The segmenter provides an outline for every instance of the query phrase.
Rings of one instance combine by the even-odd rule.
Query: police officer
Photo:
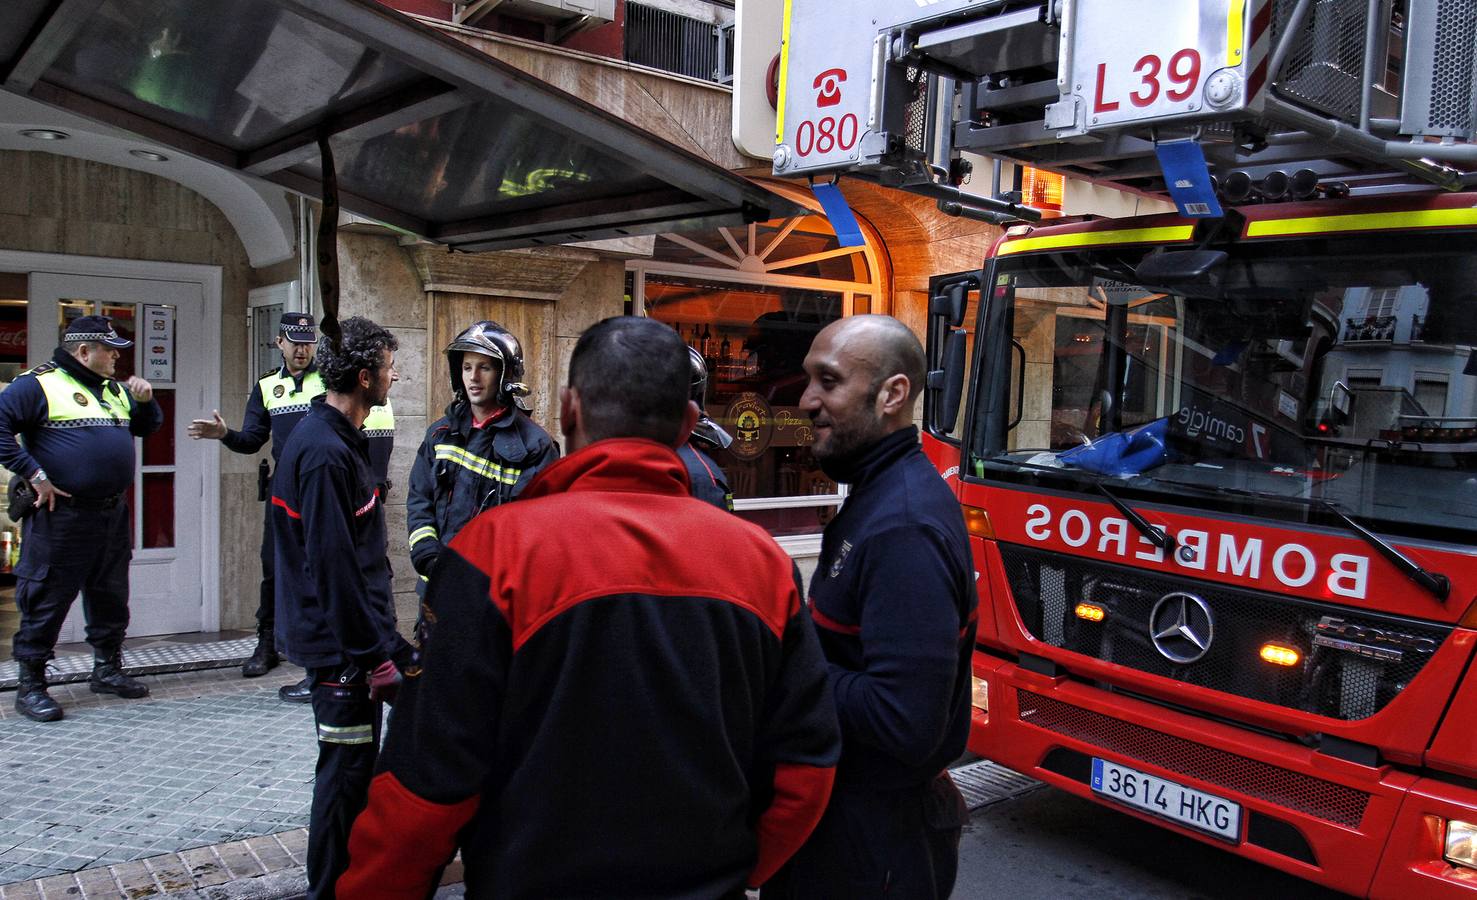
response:
[[[717,450],[725,450],[732,442],[732,437],[705,413],[704,404],[708,374],[703,356],[697,349],[690,347],[691,380],[690,399],[699,406],[700,416],[689,440],[676,450],[688,471],[692,496],[729,511],[734,511],[732,493],[723,470],[707,453]]]
[[[530,419],[520,399],[527,395],[521,346],[514,335],[493,321],[479,321],[459,334],[445,349],[454,398],[442,417],[429,426],[412,468],[407,505],[410,552],[413,567],[425,580],[443,548],[465,524],[482,511],[516,498],[537,472],[559,457],[558,448],[545,430]]]
[[[279,461],[288,436],[308,411],[311,400],[325,393],[325,387],[313,359],[317,338],[314,318],[306,313],[288,312],[281,316],[276,343],[282,357],[283,365],[259,379],[249,396],[242,428],[238,430],[229,429],[218,411],[213,411],[211,419],[196,419],[187,427],[190,438],[219,439],[227,449],[240,454],[255,454],[270,438],[274,468]],[[243,677],[251,678],[264,675],[279,663],[274,640],[275,602],[270,504],[264,504],[266,511],[261,550],[262,578],[257,613],[258,644],[242,669]]]
[[[132,375],[121,384],[113,380],[121,351],[134,345],[118,335],[108,316],[83,316],[71,321],[51,361],[20,375],[0,397],[0,464],[26,478],[36,491],[35,511],[24,519],[21,558],[15,572],[20,624],[12,645],[20,672],[15,707],[23,715],[42,723],[61,719],[64,711],[46,691],[45,669],[74,598],[82,591],[87,640],[94,650],[94,665],[89,681],[90,691],[132,698],[147,696],[149,688],[122,672],[121,650],[129,620],[129,564],[131,557],[131,517],[125,494],[133,482],[135,466],[134,438],[150,435],[161,426],[164,417],[147,380]]]

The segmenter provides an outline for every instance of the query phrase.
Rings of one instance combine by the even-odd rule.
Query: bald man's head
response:
[[[800,405],[810,415],[815,433],[814,453],[820,460],[843,455],[865,448],[890,433],[911,425],[913,402],[923,385],[926,364],[923,349],[911,331],[895,318],[876,314],[847,317],[824,328],[815,338],[804,364],[810,380]]]

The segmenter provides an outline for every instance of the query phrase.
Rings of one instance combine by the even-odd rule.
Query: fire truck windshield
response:
[[[1184,503],[1303,521],[1333,507],[1382,532],[1451,539],[1477,530],[1477,237],[1463,232],[1384,233],[1228,244],[1226,260],[1185,283],[1147,284],[1135,272],[1173,270],[1143,261],[1168,247],[1103,248],[1002,256],[994,267],[996,289],[977,326],[982,372],[1010,373],[974,385],[969,454],[972,475],[1086,491],[1103,481],[1117,494],[1143,501]]]

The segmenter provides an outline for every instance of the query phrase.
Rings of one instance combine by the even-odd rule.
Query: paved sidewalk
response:
[[[133,701],[91,694],[84,684],[59,686],[52,691],[67,713],[60,723],[35,724],[13,712],[14,692],[0,692],[0,835],[0,897],[234,897],[287,896],[301,890],[301,867],[316,751],[309,706],[281,703],[276,690],[301,678],[301,669],[283,667],[264,678],[245,680],[233,669],[148,676],[152,697]]]
[[[309,706],[280,702],[276,689],[299,680],[302,670],[286,665],[263,678],[246,680],[236,668],[146,676],[152,697],[134,701],[89,693],[85,684],[61,685],[51,690],[67,713],[61,722],[37,724],[13,712],[14,691],[0,691],[0,900],[141,900],[164,897],[204,900],[260,900],[301,897],[306,889],[304,858],[316,749]],[[952,770],[972,810],[1038,788],[1039,783],[982,760],[964,759]],[[448,867],[438,898],[461,897],[459,860]]]

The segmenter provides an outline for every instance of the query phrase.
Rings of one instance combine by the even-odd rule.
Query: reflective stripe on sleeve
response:
[[[438,537],[436,529],[431,526],[423,526],[410,533],[409,538],[409,547],[412,548],[418,543],[427,539],[434,539]]]

